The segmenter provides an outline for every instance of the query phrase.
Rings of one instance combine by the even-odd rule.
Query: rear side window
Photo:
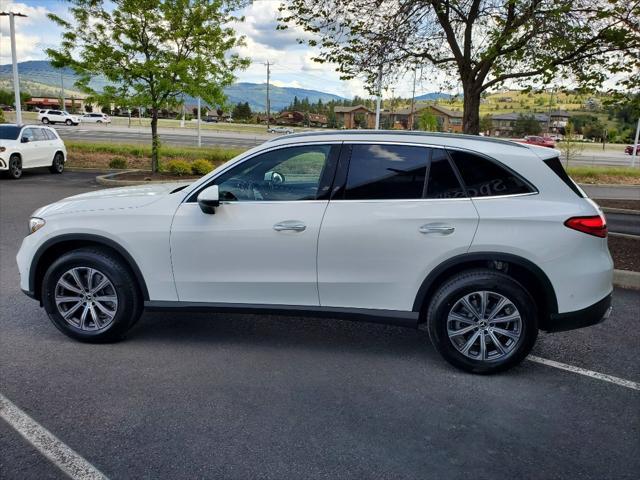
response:
[[[535,191],[527,182],[517,175],[504,167],[483,157],[465,151],[449,150],[451,157],[461,176],[467,190],[467,194],[471,197],[476,197],[499,196],[530,193]]]
[[[48,140],[56,140],[58,139],[56,135],[53,131],[47,129],[43,129],[43,131],[45,134]]]
[[[544,160],[544,163],[575,193],[582,198],[584,197],[583,193],[580,189],[575,183],[568,175],[564,169],[559,158],[555,157],[550,159]]]
[[[458,198],[466,196],[449,161],[446,151],[441,149],[433,149],[429,170],[427,183],[423,198],[433,199],[442,198]]]
[[[417,199],[422,198],[427,168],[429,149],[421,147],[377,144],[354,144],[352,149],[344,195],[345,199],[354,200]]]

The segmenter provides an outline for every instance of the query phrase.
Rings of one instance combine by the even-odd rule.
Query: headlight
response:
[[[44,219],[36,217],[31,217],[29,220],[29,234],[35,233],[38,230],[44,226],[46,222]]]

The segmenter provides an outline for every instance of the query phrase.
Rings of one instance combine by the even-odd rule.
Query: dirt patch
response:
[[[127,163],[127,168],[136,169],[142,169],[149,168],[151,162],[150,158],[133,156],[115,155],[111,153],[97,152],[87,152],[69,151],[68,154],[67,164],[69,167],[98,168],[108,169],[110,161],[115,158],[124,158]]]
[[[640,200],[631,200],[633,199],[626,200],[604,199],[597,199],[596,202],[602,207],[615,208],[635,210],[640,210]]]
[[[640,238],[635,239],[626,237],[608,236],[608,246],[614,261],[614,266],[616,269],[636,271],[640,271]]]
[[[179,176],[168,173],[157,173],[153,174],[149,171],[142,171],[140,172],[124,172],[117,175],[113,180],[138,181],[191,181],[200,178],[199,176]]]

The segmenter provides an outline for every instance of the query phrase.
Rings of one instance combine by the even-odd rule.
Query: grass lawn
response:
[[[593,184],[613,184],[636,185],[640,185],[640,168],[620,167],[576,166],[570,166],[567,170],[568,174],[578,183]]]

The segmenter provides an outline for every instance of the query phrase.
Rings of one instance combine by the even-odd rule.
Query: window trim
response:
[[[260,155],[274,151],[290,148],[305,147],[320,145],[329,145],[331,148],[326,161],[325,170],[327,165],[334,171],[323,172],[320,179],[319,190],[322,186],[324,181],[331,179],[328,185],[327,192],[322,198],[307,200],[293,200],[245,201],[239,202],[221,201],[221,204],[234,203],[240,203],[245,204],[256,203],[267,204],[265,203],[307,202],[328,201],[333,189],[333,185],[338,167],[338,160],[343,150],[344,141],[316,141],[314,142],[296,143],[280,145],[254,152],[239,160],[230,164],[225,168],[208,179],[199,184],[184,197],[182,203],[197,203],[197,197],[201,191],[215,184],[215,182],[220,176],[254,158]],[[331,165],[332,156],[335,156],[335,163]],[[335,146],[339,147],[334,151]]]

